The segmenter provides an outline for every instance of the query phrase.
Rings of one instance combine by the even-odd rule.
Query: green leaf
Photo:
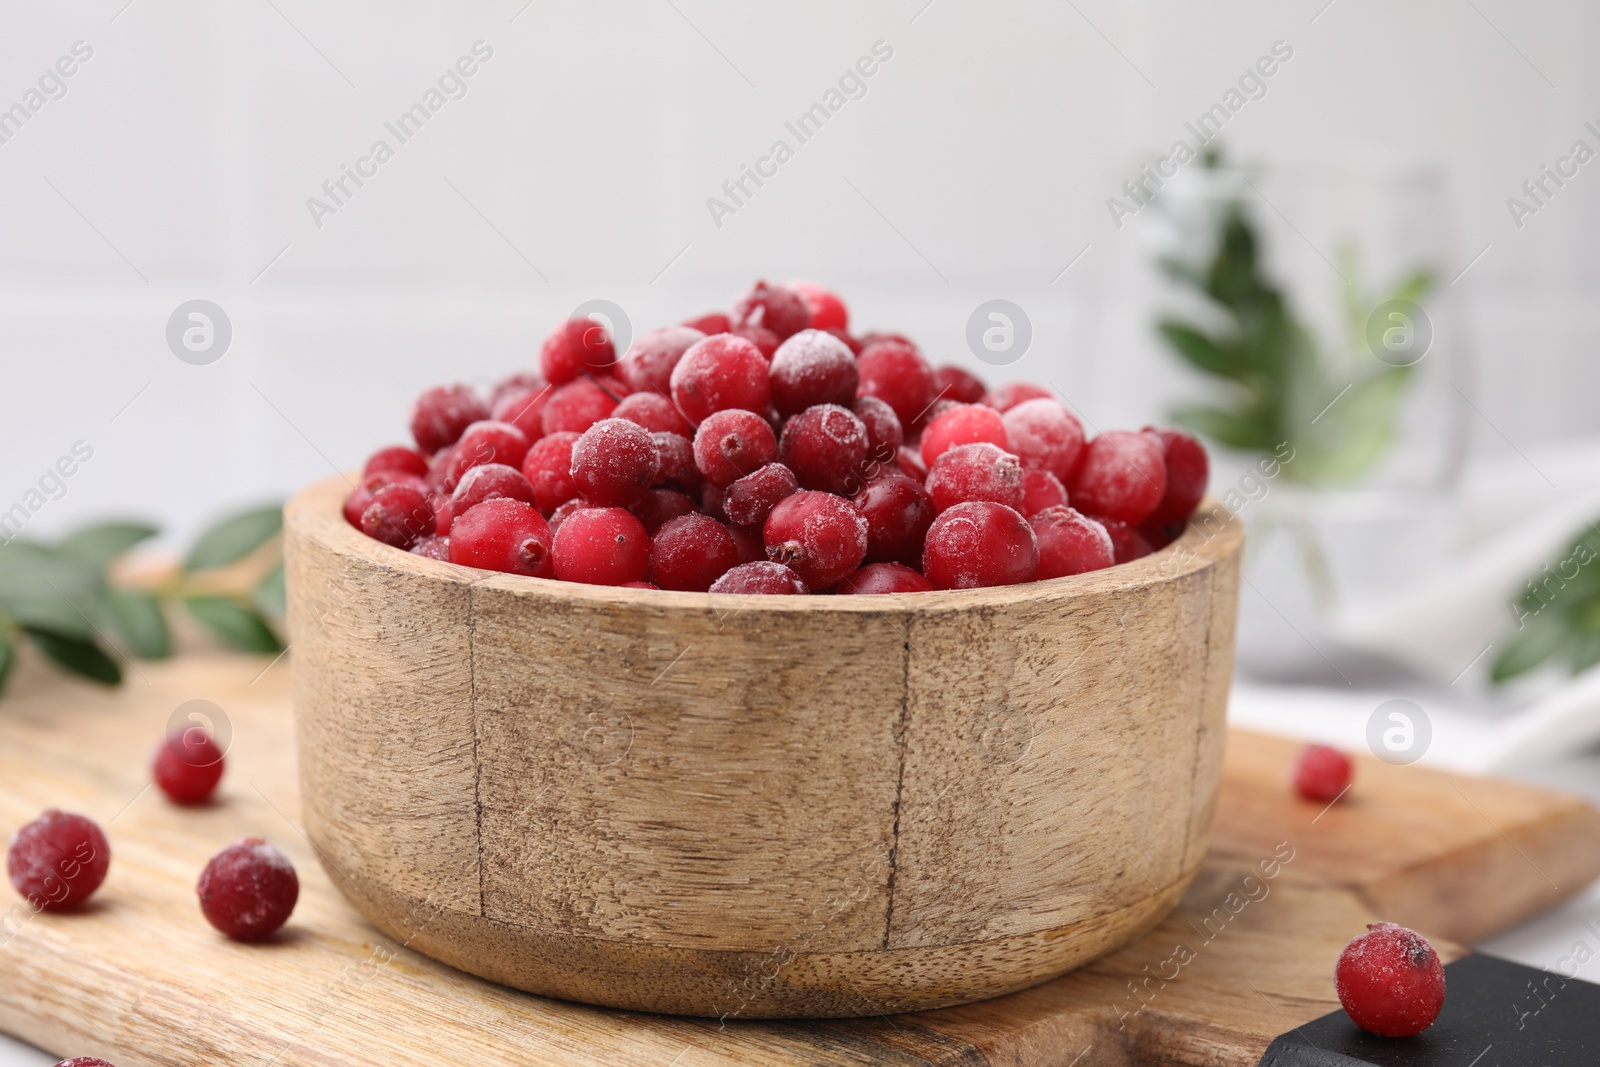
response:
[[[120,684],[122,677],[121,667],[93,642],[40,629],[28,628],[27,632],[37,647],[49,658],[65,670],[108,685]]]
[[[140,590],[111,590],[104,599],[107,612],[113,624],[135,656],[147,659],[161,659],[172,655],[172,646],[170,632],[158,600],[153,594]]]
[[[1389,300],[1405,300],[1413,302],[1418,302],[1432,289],[1434,278],[1432,271],[1424,269],[1417,271],[1407,278],[1394,289],[1389,296]]]
[[[255,588],[254,599],[258,608],[263,612],[281,619],[287,616],[285,569],[282,560],[267,572]]]
[[[1208,373],[1223,377],[1236,378],[1241,368],[1237,355],[1187,324],[1169,319],[1161,322],[1158,326],[1159,331],[1169,344],[1192,365]]]
[[[15,661],[15,653],[10,634],[5,629],[0,629],[0,693],[2,693]]]
[[[1566,642],[1567,634],[1557,623],[1535,620],[1519,633],[1495,660],[1491,672],[1491,681],[1500,683],[1533,669],[1557,654]]]
[[[227,596],[191,596],[184,602],[193,617],[231,647],[242,651],[268,653],[282,651],[282,646],[277,637],[260,614]]]
[[[112,560],[136,545],[159,533],[158,528],[144,524],[125,522],[111,522],[88,527],[74,532],[56,544],[53,549],[57,555],[102,569]]]
[[[185,569],[190,571],[203,570],[235,562],[246,556],[279,532],[282,525],[282,506],[275,505],[256,509],[232,516],[218,523],[203,534],[192,549],[184,565]]]

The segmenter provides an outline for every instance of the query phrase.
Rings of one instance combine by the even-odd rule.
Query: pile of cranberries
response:
[[[756,283],[731,309],[646,333],[619,356],[605,327],[587,319],[565,322],[543,340],[538,374],[517,374],[498,384],[487,399],[463,384],[431,388],[417,400],[410,424],[416,447],[392,446],[373,453],[343,509],[349,523],[388,545],[454,564],[589,584],[737,593],[887,593],[1007,585],[1085,572],[1136,559],[1168,544],[1181,530],[1207,486],[1208,458],[1196,439],[1176,430],[1109,431],[1087,441],[1080,421],[1044,387],[1017,383],[992,390],[960,367],[931,367],[914,343],[899,334],[851,334],[840,297],[812,283]]]

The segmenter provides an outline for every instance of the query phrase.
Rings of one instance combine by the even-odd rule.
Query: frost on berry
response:
[[[713,593],[755,595],[803,595],[809,591],[796,572],[782,564],[770,561],[754,561],[739,564],[725,573],[712,584],[709,591]]]
[[[469,425],[489,417],[488,407],[470,386],[458,385],[434,387],[424,392],[415,403],[411,420],[411,430],[421,452],[430,455],[455,442]]]
[[[1345,1012],[1358,1026],[1380,1036],[1395,1038],[1412,1036],[1428,1028],[1438,1016],[1445,998],[1445,976],[1443,966],[1431,944],[1418,933],[1392,923],[1382,922],[1369,926],[1367,933],[1351,941],[1339,958],[1335,972],[1335,988]]]
[[[203,871],[196,887],[201,909],[208,922],[231,939],[244,942],[259,941],[271,936],[288,920],[298,899],[299,883],[293,864],[281,851],[261,838],[249,837],[237,841],[212,858]]]
[[[731,408],[763,412],[770,406],[771,395],[767,360],[753,342],[728,334],[708,336],[691,347],[673,368],[670,380],[672,400],[690,423],[698,423],[714,412]]]
[[[801,485],[807,488],[836,493],[848,492],[857,486],[860,468],[867,455],[868,439],[865,425],[851,410],[836,404],[824,404],[809,408],[790,419],[785,425],[779,445],[778,459],[792,470]]]
[[[1103,524],[1064,504],[1043,509],[1028,520],[1038,544],[1039,561],[1037,577],[1041,580],[1083,573],[1111,566],[1116,562],[1113,541]]]
[[[644,392],[665,395],[670,394],[670,377],[673,369],[688,349],[707,335],[691,326],[668,326],[644,333],[634,340],[616,368],[617,375],[637,393]]]
[[[623,419],[610,418],[599,421],[584,432],[573,445],[571,467],[573,483],[584,498],[598,505],[626,507],[638,501],[655,482],[660,468],[660,456],[652,434],[639,425]]]
[[[1053,398],[1037,398],[1019,403],[1005,412],[1002,421],[1010,442],[1010,450],[1019,456],[1025,467],[1046,470],[1065,483],[1075,469],[1085,444],[1084,432],[1078,419]]]
[[[759,280],[750,290],[736,301],[730,317],[734,328],[745,327],[757,327],[770,331],[780,342],[812,325],[812,316],[808,304],[797,292]]]
[[[782,416],[792,415],[818,404],[850,405],[855,397],[858,377],[855,357],[843,342],[822,330],[810,329],[795,333],[778,347],[771,361],[770,376],[772,403]]]
[[[41,910],[67,910],[79,906],[97,890],[108,873],[111,855],[107,839],[98,825],[87,817],[51,809],[13,834],[7,853],[7,868],[11,885],[35,908]]]
[[[764,525],[763,537],[768,559],[791,567],[812,590],[828,589],[859,567],[865,556],[868,538],[866,521],[847,499],[826,492],[802,491],[780,501],[770,512]]]
[[[776,459],[778,447],[771,426],[760,416],[746,410],[731,409],[713,413],[699,425],[693,443],[696,466],[707,481],[722,489]]]
[[[920,451],[923,461],[931,467],[940,456],[951,449],[963,445],[985,442],[992,444],[1005,451],[1012,451],[1003,417],[992,408],[974,404],[955,404],[947,407],[928,421],[922,433]]]
[[[773,507],[782,500],[799,491],[799,485],[794,473],[781,463],[769,463],[748,475],[738,479],[728,486],[723,497],[723,511],[731,522],[738,526],[757,526],[763,523]]]
[[[923,573],[936,589],[963,589],[1018,584],[1035,580],[1040,558],[1036,538],[1027,521],[1012,508],[990,501],[968,501],[956,504],[939,514],[930,526],[924,546]]]
[[[651,538],[650,559],[650,578],[662,589],[706,592],[715,580],[739,563],[739,552],[732,533],[721,522],[702,514],[689,514],[666,522]]]
[[[988,501],[1005,505],[1015,510],[1024,507],[1024,487],[1022,467],[1017,457],[990,443],[974,443],[955,447],[944,453],[930,466],[926,487],[936,512],[942,512],[957,504],[972,501]]]
[[[1074,506],[1085,512],[1135,524],[1146,518],[1161,500],[1166,490],[1165,460],[1158,440],[1147,434],[1114,430],[1105,432],[1089,442],[1067,486]]]

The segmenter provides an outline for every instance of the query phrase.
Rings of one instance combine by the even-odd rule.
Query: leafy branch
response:
[[[113,562],[158,533],[157,527],[135,522],[110,522],[83,528],[51,544],[17,538],[0,546],[0,691],[16,662],[18,645],[26,640],[63,670],[112,686],[120,683],[123,671],[114,653],[159,660],[173,654],[170,615],[179,608],[232,649],[271,654],[284,648],[272,621],[284,616],[283,565],[275,541],[281,529],[281,509],[273,505],[234,515],[205,531],[179,568],[153,586],[128,584],[113,578]],[[268,570],[241,592],[238,580],[224,572],[259,552]]]
[[[1183,361],[1225,385],[1222,398],[1216,403],[1183,407],[1173,413],[1174,420],[1228,448],[1268,453],[1287,440],[1296,443],[1297,461],[1283,470],[1286,478],[1308,483],[1349,483],[1371,471],[1397,437],[1401,402],[1415,367],[1384,364],[1365,348],[1366,317],[1385,300],[1420,301],[1433,286],[1432,273],[1417,270],[1382,298],[1368,298],[1361,287],[1354,253],[1345,252],[1341,272],[1349,282],[1341,301],[1348,336],[1344,347],[1324,353],[1281,289],[1266,274],[1260,256],[1260,238],[1243,202],[1235,198],[1225,201],[1211,220],[1215,234],[1192,235],[1188,244],[1211,250],[1199,256],[1168,255],[1158,262],[1171,278],[1202,297],[1209,313],[1205,323],[1167,316],[1158,323],[1159,334]],[[1203,161],[1210,170],[1220,166],[1220,155],[1212,153]]]
[[[1561,559],[1530,577],[1514,606],[1519,627],[1491,666],[1491,680],[1500,684],[1552,660],[1565,662],[1574,675],[1600,662],[1600,568],[1592,565],[1600,555],[1600,531],[1592,525],[1571,543]]]

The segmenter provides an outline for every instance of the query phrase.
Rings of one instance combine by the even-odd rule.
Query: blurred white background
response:
[[[1600,271],[1600,178],[1583,171],[1518,231],[1504,201],[1583,135],[1600,76],[1589,59],[1600,9],[1574,1],[1528,8],[1503,0],[1300,0],[1194,4],[1155,0],[980,5],[963,0],[787,5],[684,0],[317,5],[291,0],[210,4],[109,0],[77,5],[7,4],[0,44],[0,108],[16,102],[79,40],[94,54],[0,149],[0,333],[6,380],[0,390],[0,511],[81,438],[95,455],[29,526],[42,535],[109,513],[158,518],[179,542],[228,506],[280,497],[402,434],[410,397],[440,379],[484,382],[530,363],[542,332],[587,298],[615,300],[641,329],[725,305],[755,277],[820,279],[843,292],[859,325],[908,331],[937,359],[969,362],[961,331],[975,304],[1000,295],[1023,305],[1035,324],[1033,350],[999,375],[1051,379],[1095,425],[1158,420],[1189,382],[1150,330],[1148,255],[1133,224],[1117,230],[1105,202],[1280,40],[1294,55],[1225,129],[1230,156],[1267,169],[1431,165],[1445,176],[1452,278],[1483,252],[1463,277],[1477,357],[1475,445],[1505,452],[1591,433],[1600,311],[1584,295]],[[318,229],[305,203],[367,148],[478,40],[494,53],[424,128]],[[715,225],[705,202],[785,131],[879,40],[894,57],[734,215]],[[209,367],[180,363],[163,339],[169,313],[194,297],[222,305],[235,331],[228,354]]]

